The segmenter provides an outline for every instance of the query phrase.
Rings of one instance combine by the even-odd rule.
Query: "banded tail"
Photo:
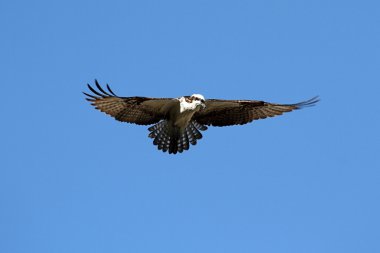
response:
[[[147,129],[150,131],[149,137],[154,139],[153,144],[158,146],[158,149],[164,152],[169,152],[169,154],[176,154],[177,152],[181,153],[185,150],[189,150],[190,144],[196,145],[197,141],[203,137],[200,131],[208,130],[206,126],[202,125],[195,121],[191,121],[182,133],[181,133],[179,128],[175,128],[169,125],[167,121],[164,120]]]

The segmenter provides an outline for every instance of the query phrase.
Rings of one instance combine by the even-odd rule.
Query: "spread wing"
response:
[[[251,100],[222,100],[214,99],[206,100],[206,108],[196,113],[193,118],[199,123],[205,125],[220,126],[241,125],[254,121],[252,120],[264,119],[268,117],[273,117],[288,112],[305,107],[312,106],[320,100],[317,96],[311,99],[303,102],[292,104],[278,104],[261,101]]]
[[[93,106],[97,109],[113,117],[119,121],[138,124],[141,125],[148,125],[156,123],[166,117],[166,109],[174,100],[170,98],[158,98],[136,97],[118,97],[111,89],[107,83],[107,90],[106,92],[95,79],[95,84],[98,90],[96,90],[88,84],[88,87],[93,94],[93,95],[83,92],[87,96],[86,100],[90,101]]]

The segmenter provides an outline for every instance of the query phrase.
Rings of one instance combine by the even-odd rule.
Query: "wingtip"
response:
[[[108,90],[112,95],[117,96],[111,89],[108,83],[107,82],[106,86]]]
[[[301,102],[297,104],[296,103],[297,109],[301,109],[302,108],[315,106],[317,102],[318,103],[321,100],[319,96],[317,96],[319,95],[315,96],[308,100]]]
[[[89,99],[93,100],[97,99],[97,97],[89,94],[85,92],[81,92],[89,98]]]
[[[319,96],[318,94],[317,96],[315,96],[307,101],[307,104],[313,106],[317,103],[321,101],[320,97]]]

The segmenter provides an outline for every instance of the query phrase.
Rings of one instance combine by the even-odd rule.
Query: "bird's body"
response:
[[[271,117],[300,108],[314,105],[319,99],[316,97],[304,102],[293,104],[275,104],[262,101],[252,100],[229,100],[211,99],[205,100],[204,95],[196,94],[175,98],[120,97],[116,96],[107,84],[107,91],[104,91],[95,79],[95,83],[99,91],[97,91],[88,85],[89,88],[95,95],[84,93],[96,108],[119,121],[133,123],[140,125],[154,125],[148,128],[150,132],[149,137],[154,139],[153,144],[158,146],[158,149],[171,154],[175,154],[189,149],[190,144],[196,145],[197,141],[203,137],[200,131],[206,131],[208,126],[221,126],[240,125],[248,123],[254,120]]]

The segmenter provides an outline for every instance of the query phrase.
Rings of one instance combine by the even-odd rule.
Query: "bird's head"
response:
[[[201,107],[199,108],[204,109],[206,107],[205,100],[204,96],[200,94],[194,94],[190,96],[190,98],[191,102],[195,104],[196,106],[197,107]]]
[[[203,109],[206,107],[205,102],[205,100],[203,96],[199,94],[192,94],[194,95],[181,97],[177,99],[180,103],[180,111],[181,113],[187,111],[198,111]]]

